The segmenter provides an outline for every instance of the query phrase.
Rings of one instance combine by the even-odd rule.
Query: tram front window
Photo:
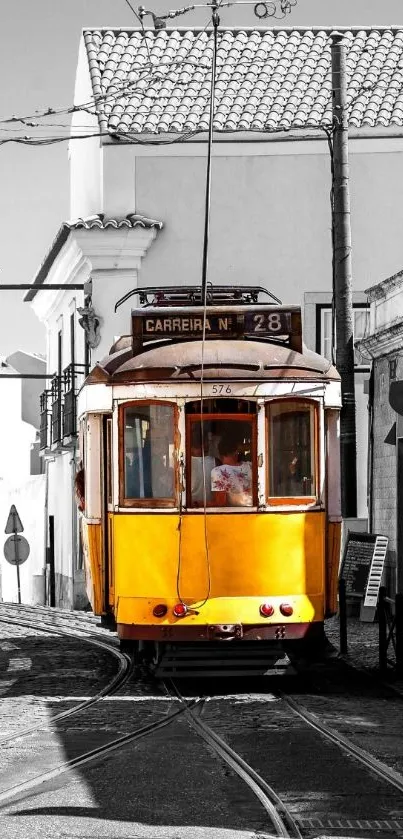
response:
[[[170,405],[138,405],[124,409],[124,499],[173,499],[174,495],[174,408]]]
[[[254,506],[254,486],[256,482],[252,455],[254,446],[254,416],[227,416],[212,414],[207,418],[202,421],[200,416],[190,416],[188,428],[190,439],[190,487],[188,487],[188,504],[193,507],[214,506]]]
[[[316,495],[315,456],[315,408],[313,404],[295,401],[268,404],[267,411],[269,438],[269,496],[273,498],[312,497]]]

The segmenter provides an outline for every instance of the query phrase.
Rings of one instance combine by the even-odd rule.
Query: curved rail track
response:
[[[166,695],[177,708],[169,706],[166,715],[94,749],[84,752],[76,757],[0,792],[0,804],[2,808],[16,802],[20,796],[65,773],[105,757],[123,747],[172,724],[180,715],[184,714],[195,733],[245,782],[263,807],[270,822],[271,834],[286,839],[301,839],[301,833],[296,818],[268,782],[234,750],[201,717],[206,696],[198,696],[189,701],[183,696],[176,682],[170,680],[161,683]],[[85,710],[112,693],[116,693],[125,683],[131,672],[130,658],[118,650],[116,640],[112,637],[107,641],[98,637],[106,631],[97,631],[83,625],[83,617],[78,620],[82,627],[77,629],[77,621],[69,621],[69,616],[62,616],[65,622],[60,626],[54,613],[49,614],[49,622],[44,623],[42,611],[39,620],[24,619],[21,607],[12,614],[12,608],[7,606],[7,614],[0,608],[0,620],[61,635],[84,639],[90,644],[106,649],[118,658],[119,664],[118,674],[95,695],[53,718],[59,720]],[[384,781],[403,794],[403,776],[323,722],[300,703],[284,693],[276,690],[274,695],[321,737],[334,744],[351,757],[360,762],[370,773],[374,773]],[[41,731],[49,726],[43,725],[32,726],[1,739],[0,745],[35,731]]]
[[[42,621],[13,616],[12,610],[8,608],[8,615],[1,608],[0,613],[0,623],[11,624],[28,628],[45,633],[67,637],[77,638],[108,652],[118,660],[118,672],[93,696],[80,702],[73,707],[54,716],[51,723],[74,715],[90,707],[106,696],[112,695],[125,685],[131,674],[132,668],[132,662],[129,656],[121,652],[115,644],[106,642],[92,635],[96,635],[85,628],[85,632],[73,628],[65,624],[60,626],[56,623],[46,624]],[[42,724],[25,728],[4,737],[0,737],[0,746],[6,743],[45,729],[50,726]],[[18,611],[23,612],[23,608]]]
[[[196,710],[189,707],[174,681],[169,681],[166,689],[177,697],[184,707],[185,712],[192,727],[202,738],[247,785],[259,800],[266,812],[270,820],[276,836],[294,839],[301,839],[301,832],[290,811],[269,784],[236,752],[208,725],[202,720],[197,712],[202,710],[202,704]]]

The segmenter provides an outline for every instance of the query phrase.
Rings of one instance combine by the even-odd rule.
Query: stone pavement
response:
[[[379,669],[379,628],[377,622],[369,623],[360,621],[358,616],[349,616],[347,620],[347,632],[348,652],[347,656],[350,661],[358,666],[374,671]],[[339,619],[338,615],[326,621],[325,626],[326,636],[334,648],[340,652],[340,640]]]
[[[386,674],[381,672],[379,666],[379,626],[377,620],[372,623],[360,621],[359,616],[349,616],[347,620],[347,634],[348,650],[347,655],[341,656],[346,662],[359,669],[363,669],[376,678],[380,678],[383,683],[387,683],[396,692],[403,696],[403,676],[397,676],[394,668],[395,658],[392,644],[390,644],[388,652],[388,660],[392,666],[388,667]],[[335,616],[325,622],[325,629],[327,638],[336,652],[340,655],[340,638],[339,617]]]

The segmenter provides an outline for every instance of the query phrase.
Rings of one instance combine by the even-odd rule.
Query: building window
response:
[[[63,366],[62,357],[62,330],[58,330],[57,347],[57,373],[59,377],[61,376],[62,372],[62,364]]]
[[[379,386],[379,401],[383,403],[384,403],[386,396],[386,388],[385,373],[381,372],[383,373],[380,373],[378,378]]]
[[[397,375],[397,357],[396,357],[389,359],[389,379],[392,380],[396,379]]]
[[[75,315],[73,312],[70,316],[70,351],[71,363],[74,364],[75,360]]]
[[[319,350],[320,354],[332,361],[332,312],[331,307],[321,307],[320,311],[321,315],[320,322],[320,331]],[[355,305],[353,308],[354,320],[354,342],[364,338],[369,326],[369,308],[364,306],[359,306]],[[359,351],[355,348],[354,352],[355,368],[368,368],[369,364],[368,359],[364,358]]]

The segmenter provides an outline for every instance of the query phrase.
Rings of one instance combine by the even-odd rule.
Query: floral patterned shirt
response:
[[[228,505],[240,506],[252,506],[252,496],[251,492],[252,478],[251,464],[247,461],[239,464],[233,465],[226,464],[215,467],[211,473],[211,491],[227,492],[228,498]]]

